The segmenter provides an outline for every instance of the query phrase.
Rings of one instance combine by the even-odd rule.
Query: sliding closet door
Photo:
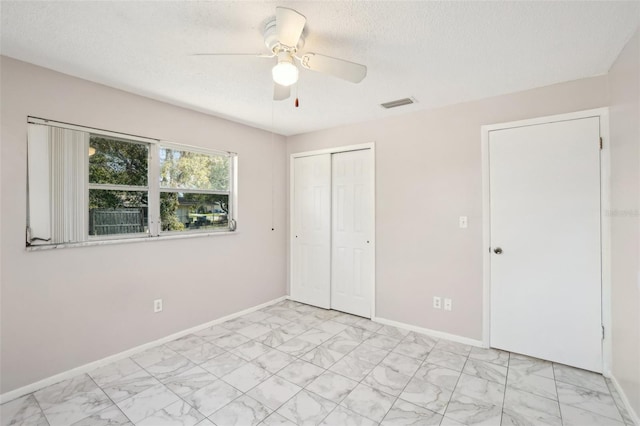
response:
[[[331,240],[331,154],[326,154],[298,158],[294,159],[292,228],[291,261],[291,296],[294,300],[328,309],[331,302],[331,248],[330,244]]]
[[[332,154],[332,245],[331,308],[365,317],[371,317],[371,303],[374,275],[373,234],[373,217],[374,207],[372,175],[373,171],[373,155],[370,149]]]

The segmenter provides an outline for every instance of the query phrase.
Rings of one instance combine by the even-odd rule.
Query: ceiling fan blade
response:
[[[262,54],[242,53],[197,53],[189,55],[192,56],[245,56],[263,58],[271,58],[275,56],[275,54]]]
[[[340,59],[314,53],[306,53],[297,59],[299,59],[303,67],[310,70],[329,74],[342,79],[355,83],[361,82],[367,74],[367,66]]]
[[[306,18],[295,10],[282,7],[276,7],[276,28],[278,41],[282,44],[291,47],[296,47],[300,38],[306,22]]]
[[[274,94],[273,99],[277,101],[285,100],[289,98],[290,96],[290,86],[282,86],[276,83],[274,83]]]

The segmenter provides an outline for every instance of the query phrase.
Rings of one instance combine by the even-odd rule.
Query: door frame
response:
[[[604,337],[602,341],[603,376],[611,377],[612,342],[611,335],[611,263],[610,241],[611,229],[609,212],[610,206],[610,156],[609,111],[607,107],[509,122],[481,126],[483,221],[483,345],[488,348],[490,344],[491,292],[491,257],[490,253],[491,239],[490,181],[489,138],[491,131],[594,117],[600,117],[600,135],[602,139],[602,146],[600,160],[601,234],[601,295],[601,312]]]
[[[371,248],[374,261],[373,263],[372,280],[370,291],[371,297],[371,308],[370,317],[375,319],[376,297],[376,277],[375,273],[376,267],[376,240],[375,229],[376,231],[375,208],[376,203],[375,196],[376,191],[375,184],[376,171],[375,168],[376,161],[375,152],[375,142],[336,147],[290,154],[289,163],[289,231],[288,259],[289,263],[288,272],[288,296],[291,297],[291,281],[293,274],[292,253],[294,229],[294,161],[296,158],[327,154],[332,154],[362,150],[370,150],[372,159],[371,188],[371,194],[373,207],[371,226]]]

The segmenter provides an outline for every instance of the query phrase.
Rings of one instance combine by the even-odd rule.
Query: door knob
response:
[[[502,249],[500,247],[496,247],[494,250],[494,253],[499,255],[502,254]]]

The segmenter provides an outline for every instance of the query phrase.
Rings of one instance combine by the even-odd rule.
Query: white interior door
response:
[[[373,220],[374,204],[372,187],[373,159],[371,149],[332,154],[332,253],[331,282],[331,308],[364,317],[371,317],[371,295],[374,277],[373,234]]]
[[[330,225],[331,215],[331,154],[308,156],[294,159],[293,198],[293,231],[291,248],[292,252],[291,298],[295,300],[328,309],[330,305],[331,231]]]
[[[600,178],[599,117],[579,119],[493,131],[489,135],[491,220],[491,346],[598,372],[602,372],[601,291]]]

